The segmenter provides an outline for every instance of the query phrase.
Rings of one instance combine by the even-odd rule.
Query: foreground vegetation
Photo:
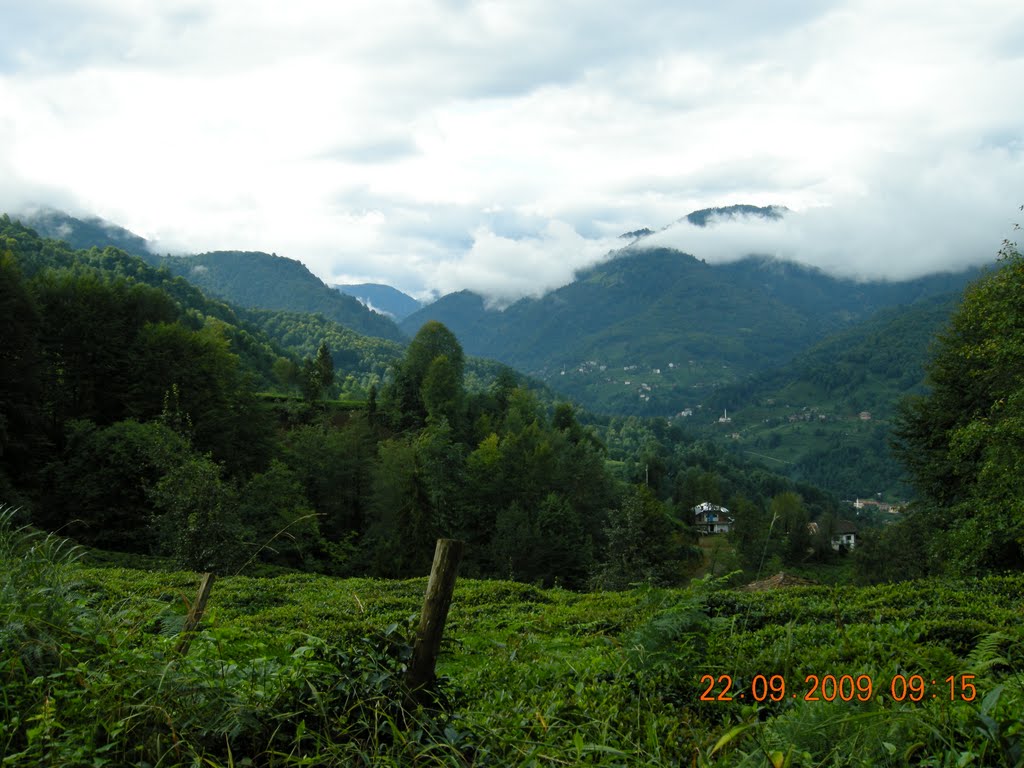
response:
[[[0,753],[4,765],[299,766],[324,765],[788,765],[793,766],[1024,765],[1024,635],[1019,620],[1024,604],[1024,576],[995,576],[964,582],[924,581],[872,588],[805,587],[770,593],[743,593],[703,580],[682,591],[639,586],[625,592],[581,594],[506,582],[462,580],[456,588],[435,695],[426,705],[407,705],[403,683],[411,616],[417,611],[426,580],[385,581],[293,574],[271,579],[226,576],[215,584],[205,624],[185,654],[177,648],[184,611],[198,584],[198,575],[91,568],[58,540],[17,526],[9,509],[0,518]],[[852,677],[837,690],[824,682],[817,701],[805,701],[807,675]],[[723,694],[729,676],[732,701],[701,701]],[[870,695],[860,695],[867,679],[874,685]],[[907,679],[906,691],[889,681]],[[775,695],[784,677],[787,694]]]

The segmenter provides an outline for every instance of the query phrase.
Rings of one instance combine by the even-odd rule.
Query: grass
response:
[[[706,579],[683,591],[639,587],[624,592],[583,594],[507,582],[462,580],[457,586],[438,670],[442,678],[429,705],[408,706],[403,672],[426,579],[385,581],[292,574],[272,578],[232,577],[216,581],[203,627],[185,656],[174,652],[182,617],[198,586],[198,574],[84,566],[66,543],[16,526],[9,511],[0,513],[0,596],[0,765],[249,765],[712,766],[1022,765],[1024,742],[1024,636],[1020,624],[1024,576],[996,576],[965,583],[932,581],[864,588],[822,586],[743,594]],[[808,675],[870,676],[875,689],[867,701],[804,701]],[[939,681],[920,702],[894,700],[889,683],[895,675]],[[787,697],[752,701],[757,675],[785,677]],[[950,699],[942,681],[968,675],[978,694],[972,701]],[[732,701],[702,700],[711,679],[716,697],[729,676]]]

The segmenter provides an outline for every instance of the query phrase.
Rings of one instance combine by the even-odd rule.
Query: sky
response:
[[[327,283],[383,281],[420,297],[471,288],[499,304],[559,287],[624,244],[619,234],[648,226],[658,232],[645,242],[677,248],[714,263],[755,253],[800,261],[843,276],[899,279],[991,261],[1024,213],[1024,4],[1016,0],[836,0],[717,0],[481,0],[32,0],[0,0],[0,209],[16,213],[40,205],[102,217],[150,239],[160,253],[258,249],[300,260]],[[781,222],[727,218],[703,230],[677,221],[692,210],[740,203],[789,207]]]

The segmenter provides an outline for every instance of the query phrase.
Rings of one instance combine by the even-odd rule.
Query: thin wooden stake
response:
[[[213,573],[204,573],[202,579],[197,597],[190,609],[183,626],[181,639],[177,646],[177,651],[182,655],[187,655],[193,634],[202,620],[206,605],[215,577]]]
[[[459,564],[463,553],[463,542],[450,539],[438,539],[436,546],[432,567],[426,591],[411,662],[406,679],[407,685],[413,693],[434,681],[436,660],[440,649],[444,628],[452,598]]]

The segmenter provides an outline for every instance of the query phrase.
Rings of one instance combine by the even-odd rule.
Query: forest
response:
[[[736,567],[754,568],[766,554],[755,545],[773,515],[785,518],[767,556],[797,562],[806,559],[806,523],[813,517],[836,515],[836,502],[821,492],[739,464],[655,420],[588,417],[502,366],[466,359],[458,339],[439,322],[426,323],[406,346],[357,334],[317,315],[237,309],[206,296],[183,280],[115,249],[76,251],[5,219],[1,234],[3,305],[11,323],[4,338],[3,463],[0,491],[35,524],[97,549],[168,558],[178,567],[224,572],[251,563],[343,575],[406,577],[424,573],[438,535],[461,538],[469,544],[464,573],[575,588],[624,586],[636,581],[682,584],[701,562],[689,509],[703,501],[730,503],[749,534]],[[815,551],[826,560],[832,551],[820,541]]]

